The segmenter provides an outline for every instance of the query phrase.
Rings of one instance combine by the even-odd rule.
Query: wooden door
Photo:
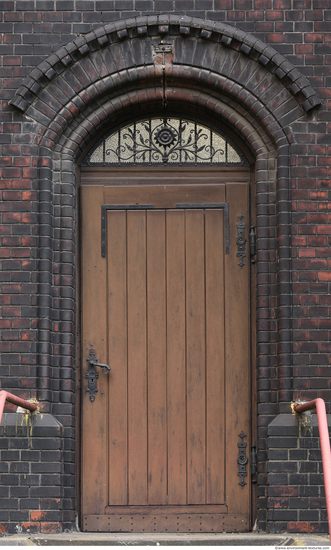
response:
[[[122,187],[114,185],[83,185],[81,194],[82,210],[82,378],[82,477],[81,490],[82,530],[89,531],[157,532],[203,532],[246,531],[250,529],[250,476],[245,457],[249,455],[250,436],[249,258],[246,241],[246,257],[238,257],[237,235],[241,233],[249,239],[248,183],[210,184],[204,182],[199,185],[134,185]],[[107,363],[111,369],[107,375],[98,367],[97,391],[93,401],[87,387],[86,371],[91,348],[101,363]]]

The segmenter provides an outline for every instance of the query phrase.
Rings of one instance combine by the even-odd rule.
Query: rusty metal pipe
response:
[[[1,391],[0,392],[0,423],[1,423],[3,411],[4,410],[5,402],[8,401],[8,402],[21,407],[27,409],[31,411],[36,411],[37,409],[37,404],[29,402],[29,401],[22,399],[10,393],[3,390]]]
[[[330,542],[331,546],[331,455],[329,433],[327,421],[325,402],[320,397],[314,400],[306,403],[295,404],[294,408],[295,412],[299,414],[309,410],[312,410],[316,408],[320,439],[322,459],[325,491],[327,508]]]

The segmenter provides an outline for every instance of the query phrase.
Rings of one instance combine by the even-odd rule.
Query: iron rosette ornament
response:
[[[194,128],[189,128],[189,123],[181,121],[178,128],[165,118],[159,125],[152,129],[148,122],[141,122],[142,128],[133,129],[129,126],[123,135],[121,144],[117,149],[116,154],[120,160],[128,162],[134,157],[135,162],[148,162],[151,156],[151,163],[157,163],[161,161],[165,164],[170,163],[191,163],[204,162],[211,163],[217,154],[223,157],[225,153],[224,149],[220,148],[216,150],[211,143],[210,136],[201,128],[197,128],[195,124],[190,124]],[[106,156],[112,153],[108,150],[105,151]]]

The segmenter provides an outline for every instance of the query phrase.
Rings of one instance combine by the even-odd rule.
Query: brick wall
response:
[[[38,532],[51,533],[61,532],[65,514],[63,507],[63,428],[52,416],[36,414],[29,415],[20,413],[5,413],[0,428],[0,533],[34,533]]]
[[[59,207],[58,181],[54,181],[54,190],[49,183],[50,160],[45,155],[40,162],[38,144],[32,139],[36,126],[9,103],[25,77],[45,58],[80,35],[107,23],[141,15],[171,13],[225,22],[258,38],[284,55],[310,82],[322,100],[322,106],[303,115],[286,127],[290,142],[290,184],[292,195],[292,288],[293,318],[291,326],[281,327],[289,332],[294,345],[278,343],[279,324],[277,299],[271,298],[267,322],[264,316],[264,295],[260,296],[258,327],[262,334],[268,320],[272,336],[267,342],[259,342],[258,349],[264,357],[259,369],[258,395],[259,467],[261,526],[266,529],[267,492],[267,425],[279,412],[288,413],[291,399],[312,399],[320,396],[330,402],[330,374],[331,346],[329,342],[330,320],[330,268],[329,190],[331,147],[330,141],[331,119],[331,12],[328,0],[127,0],[103,1],[9,0],[0,2],[0,76],[1,80],[0,189],[0,324],[1,388],[12,391],[23,398],[35,397],[39,386],[39,395],[43,400],[42,410],[56,416],[63,426],[66,485],[65,492],[67,515],[63,525],[70,526],[74,520],[75,408],[75,372],[67,357],[75,355],[75,310],[65,319],[60,316],[64,300],[73,300],[75,272],[66,272],[61,263],[61,255],[56,250],[60,229],[45,222],[53,201],[54,211]],[[282,284],[277,273],[277,259],[273,245],[267,261],[264,252],[260,252],[261,277],[268,277],[268,287],[276,295]],[[292,354],[291,365],[283,364],[279,356],[283,353]],[[76,255],[75,243],[68,238],[68,254]],[[277,208],[271,205],[268,214],[270,221],[277,217]],[[276,243],[276,230],[270,230],[269,243]],[[66,287],[65,295],[60,292],[60,283]],[[46,353],[50,359],[46,365],[42,362]],[[41,248],[45,254],[40,262],[39,257]],[[49,298],[53,299],[51,317]],[[37,219],[41,224],[41,231],[36,227]],[[43,278],[38,274],[42,264]]]
[[[328,533],[328,526],[319,436],[316,415],[306,414],[299,416],[283,414],[279,416],[268,425],[268,488],[267,509],[260,512],[260,516],[266,521],[269,532],[277,532]],[[328,421],[330,428],[331,422],[330,415]]]

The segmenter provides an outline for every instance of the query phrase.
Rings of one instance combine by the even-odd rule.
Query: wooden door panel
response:
[[[109,454],[108,463],[112,465],[108,472],[109,486],[109,503],[115,505],[128,505],[127,485],[128,481],[128,402],[127,389],[128,385],[127,358],[127,245],[126,212],[120,211],[108,212],[107,229],[108,255],[107,259],[108,267],[107,271],[108,277],[108,337],[109,347],[108,351],[109,363],[112,367],[110,374],[110,381],[108,391],[108,408]]]
[[[186,379],[185,312],[185,220],[183,211],[169,210],[166,215],[167,252],[166,256],[167,268],[167,395],[168,429],[168,505],[181,504],[186,504],[186,486],[187,482],[186,469],[187,460],[186,443]]]
[[[146,305],[146,211],[128,211],[127,216],[127,256],[128,320],[128,448],[128,492],[130,505],[143,505],[148,503],[147,496],[147,448],[148,443],[147,436],[148,429],[147,392],[147,378]]]
[[[205,256],[206,290],[206,393],[208,397],[206,405],[206,434],[207,504],[218,504],[224,500],[225,452],[225,416],[224,355],[225,346],[224,335],[224,231],[223,210],[205,210]]]
[[[205,498],[205,363],[205,305],[204,256],[204,210],[187,210],[183,212],[186,222],[186,319],[187,393],[186,397],[187,401],[187,504],[205,504]]]
[[[148,355],[147,359],[148,377],[148,504],[167,505],[167,402],[166,343],[166,287],[165,252],[166,248],[165,235],[165,210],[161,211],[147,211],[147,218],[147,341]]]
[[[177,530],[205,531],[214,529],[217,521],[231,526],[237,517],[243,518],[237,530],[248,530],[250,488],[238,486],[238,434],[243,430],[249,445],[249,286],[248,265],[240,269],[235,240],[237,217],[242,211],[248,226],[248,186],[244,184],[222,185],[174,185],[167,191],[162,187],[82,187],[83,225],[83,351],[87,358],[89,346],[93,345],[99,360],[111,364],[110,376],[100,374],[96,399],[92,404],[84,394],[83,435],[83,461],[82,508],[86,530],[143,530],[152,521],[156,532],[174,528],[178,514]],[[196,203],[230,204],[230,254],[225,254],[224,208],[189,207]],[[107,211],[106,258],[101,258],[101,208],[103,204],[117,204],[119,209]],[[150,209],[131,210],[119,205],[151,204]],[[91,460],[89,439],[99,455]],[[90,218],[90,202],[94,202],[92,222]]]

